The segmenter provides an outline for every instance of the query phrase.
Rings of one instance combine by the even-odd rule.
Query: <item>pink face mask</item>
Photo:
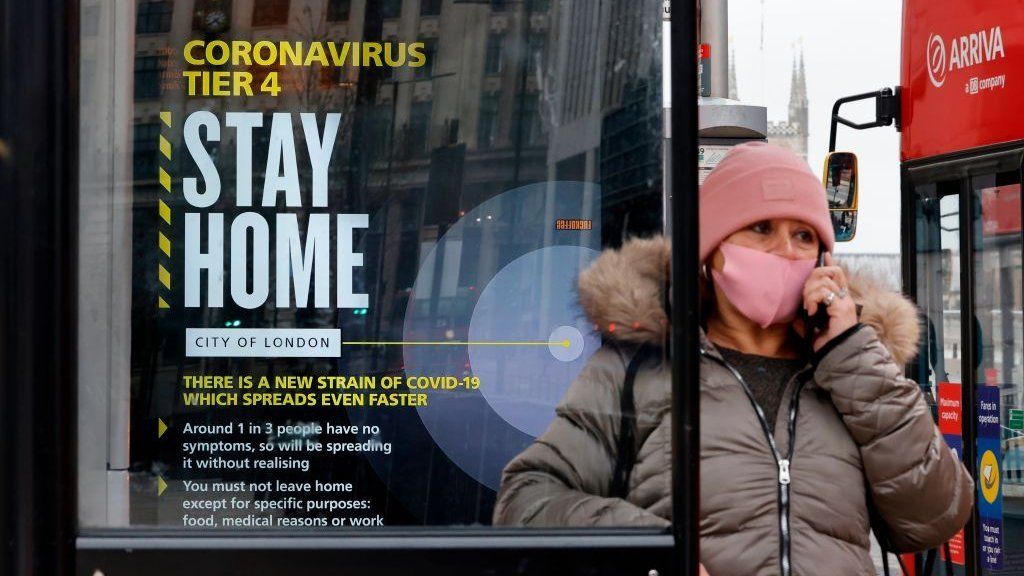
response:
[[[722,290],[728,299],[743,315],[763,328],[774,324],[792,321],[802,299],[803,287],[817,263],[814,259],[793,260],[765,252],[733,244],[723,243],[719,247],[726,261],[722,270],[711,270],[714,281]]]

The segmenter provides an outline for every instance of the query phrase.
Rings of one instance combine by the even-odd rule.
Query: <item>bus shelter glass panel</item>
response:
[[[1024,574],[1024,410],[1024,374],[1022,370],[1024,324],[1022,320],[1021,203],[1021,183],[1019,166],[1006,170],[971,177],[972,205],[976,208],[973,220],[975,247],[973,258],[974,289],[973,295],[978,357],[976,370],[977,418],[977,462],[979,560],[985,574]]]
[[[79,423],[79,521],[84,528],[151,527],[182,529],[326,529],[374,526],[489,526],[504,466],[545,431],[556,416],[555,409],[603,341],[575,294],[577,276],[604,250],[632,236],[657,234],[662,222],[661,5],[659,1],[329,0],[84,0],[81,4]]]

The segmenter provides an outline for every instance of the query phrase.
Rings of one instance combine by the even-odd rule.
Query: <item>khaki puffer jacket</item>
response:
[[[915,551],[934,547],[955,534],[969,520],[974,483],[940,436],[917,384],[902,377],[901,364],[916,354],[918,323],[915,307],[901,296],[851,277],[850,293],[862,307],[860,327],[818,355],[818,360],[790,382],[775,420],[774,449],[743,384],[710,343],[703,342],[701,373],[701,560],[712,576],[875,574],[869,551],[868,491],[897,551]],[[661,301],[669,254],[668,242],[659,238],[632,241],[618,251],[606,251],[579,279],[579,298],[590,319],[604,330],[606,345],[595,353],[557,408],[557,416],[546,432],[506,467],[494,515],[495,524],[541,526],[668,526],[670,515],[670,374],[667,364],[652,363],[638,371],[635,382],[637,456],[625,499],[609,497],[620,425],[620,400],[626,367],[640,342],[662,343],[667,324]]]

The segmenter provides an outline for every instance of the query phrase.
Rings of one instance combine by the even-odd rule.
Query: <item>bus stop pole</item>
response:
[[[30,2],[0,0],[0,38],[8,39],[0,50],[0,66],[6,82],[0,83],[0,196],[3,208],[0,214],[0,574],[63,576],[72,575],[75,531],[74,424],[76,361],[76,304],[74,298],[77,207],[77,1],[49,0]]]
[[[675,546],[675,574],[698,575],[699,546],[699,293],[696,278],[699,267],[699,235],[697,181],[698,86],[697,81],[697,22],[696,5],[693,0],[674,0],[672,8],[670,27],[671,53],[671,101],[669,129],[671,184],[669,203],[672,244],[671,273],[671,309],[670,356],[672,360],[672,494],[673,534]]]

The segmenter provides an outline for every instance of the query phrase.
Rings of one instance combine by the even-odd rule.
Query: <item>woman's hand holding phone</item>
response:
[[[834,263],[831,253],[825,253],[823,265],[815,268],[805,284],[803,294],[804,303],[803,307],[809,318],[814,318],[820,307],[827,311],[827,324],[823,326],[811,327],[815,332],[812,342],[814,351],[818,351],[831,340],[857,324],[857,307],[848,293],[848,284],[844,271]]]

